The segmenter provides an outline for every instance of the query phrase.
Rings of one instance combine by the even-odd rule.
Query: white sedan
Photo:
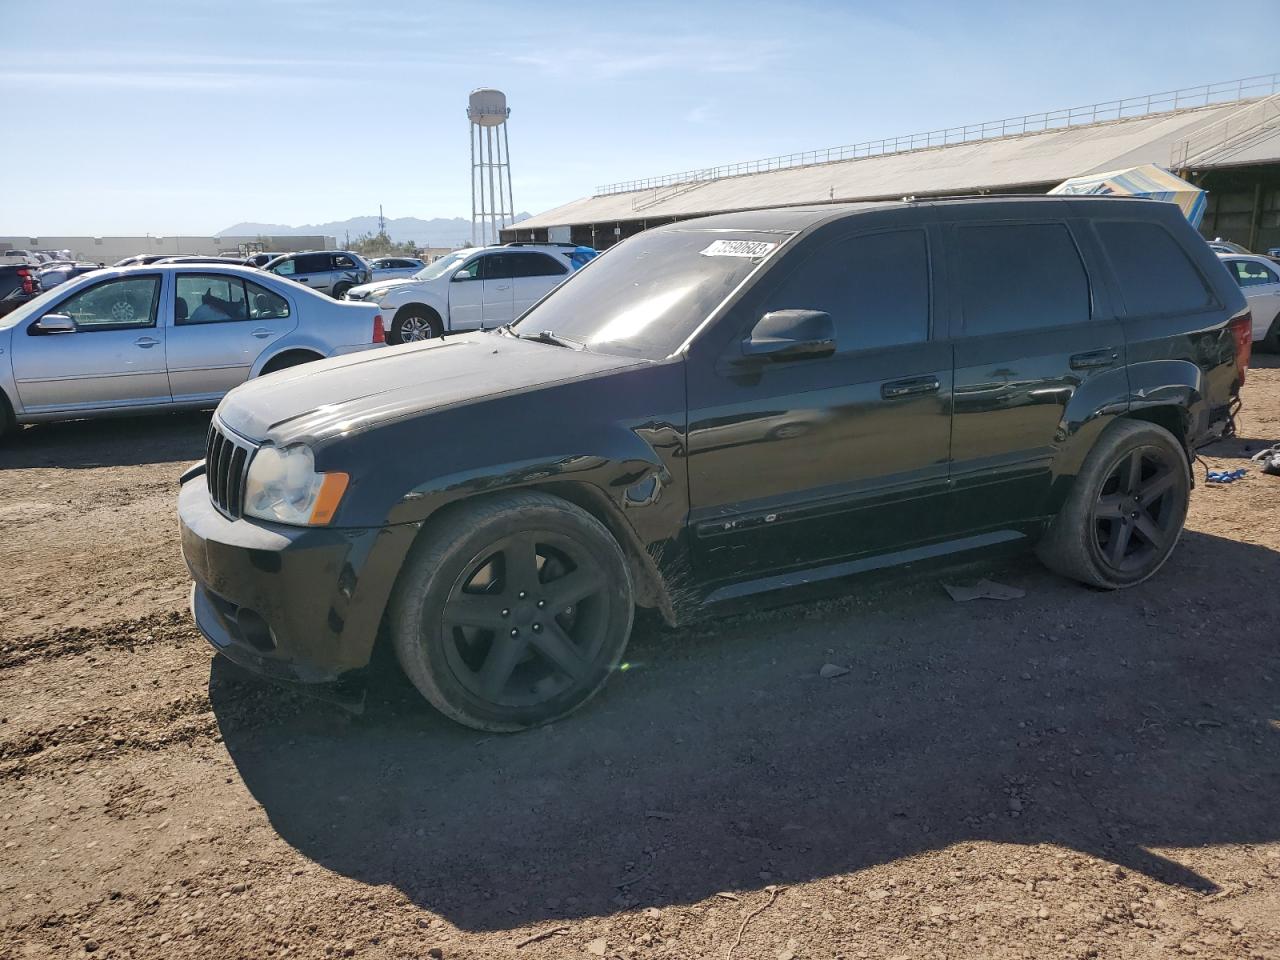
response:
[[[1254,342],[1261,342],[1261,346],[1269,352],[1280,352],[1280,264],[1266,257],[1256,255],[1220,254],[1219,258],[1246,297],[1252,317]]]
[[[93,271],[64,282],[0,318],[0,436],[21,423],[114,414],[212,407],[232,388],[252,377],[323,358],[373,348],[386,342],[382,318],[375,304],[341,302],[252,268],[209,264],[155,264]]]
[[[352,288],[345,294],[348,299],[376,302],[388,320],[388,343],[398,343],[432,339],[448,331],[488,329],[508,324],[572,273],[577,264],[556,247],[493,246],[458,250],[429,265],[409,278],[377,281]]]

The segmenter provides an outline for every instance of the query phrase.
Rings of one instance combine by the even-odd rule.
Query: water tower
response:
[[[514,219],[506,122],[510,113],[504,92],[489,88],[480,88],[471,92],[467,111],[471,134],[472,244],[495,244],[500,242],[500,230]]]

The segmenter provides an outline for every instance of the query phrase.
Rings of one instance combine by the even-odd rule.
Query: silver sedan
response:
[[[149,411],[214,407],[226,392],[249,378],[325,357],[373,348],[384,343],[383,321],[376,304],[338,301],[260,271],[240,266],[155,264],[93,272],[67,281],[0,319],[0,436],[19,423]]]

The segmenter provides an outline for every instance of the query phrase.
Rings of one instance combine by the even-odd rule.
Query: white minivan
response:
[[[583,259],[576,248],[547,245],[494,246],[453,251],[408,278],[384,280],[355,287],[346,292],[347,299],[377,302],[387,323],[387,343],[400,343],[431,339],[448,331],[488,329],[508,324],[572,273]]]

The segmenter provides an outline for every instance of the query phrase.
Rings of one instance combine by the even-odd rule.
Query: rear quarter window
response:
[[[959,226],[956,230],[957,286],[961,296],[964,335],[972,336],[1040,329],[1087,322],[1091,316],[1091,299],[1087,274],[1071,233],[1064,223],[998,223]]]
[[[1212,294],[1194,265],[1176,239],[1162,225],[1147,222],[1100,221],[1095,223],[1095,228],[1115,272],[1127,313],[1131,317],[1186,314],[1199,311],[1213,303]]]

